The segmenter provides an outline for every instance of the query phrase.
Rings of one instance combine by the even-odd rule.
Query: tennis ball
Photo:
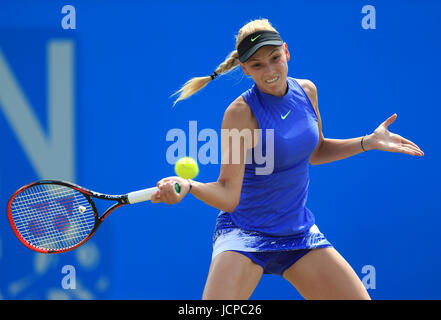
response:
[[[192,179],[196,177],[199,172],[199,170],[197,162],[193,159],[189,157],[183,157],[178,160],[175,165],[175,173],[180,177],[186,179]]]

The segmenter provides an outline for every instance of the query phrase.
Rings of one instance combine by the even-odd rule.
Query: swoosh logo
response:
[[[251,38],[251,42],[255,42],[254,41],[261,36],[261,34],[253,38]]]
[[[285,115],[281,115],[281,119],[283,120],[290,114],[291,110],[289,110]]]

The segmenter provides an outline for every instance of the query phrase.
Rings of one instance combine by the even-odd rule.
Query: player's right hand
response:
[[[159,189],[152,197],[151,202],[154,203],[178,204],[185,196],[188,192],[190,187],[188,180],[181,178],[177,176],[171,176],[173,177],[168,177],[161,180],[157,182],[157,186]],[[179,184],[181,189],[179,194],[176,192],[175,187],[176,182]]]

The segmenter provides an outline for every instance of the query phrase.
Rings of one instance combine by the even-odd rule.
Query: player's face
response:
[[[260,90],[271,95],[281,96],[285,95],[287,87],[286,79],[288,71],[288,67],[287,63],[290,59],[290,55],[286,44],[278,47],[274,46],[265,46],[259,49],[249,60],[244,63],[240,63],[245,74],[251,76],[254,81]]]

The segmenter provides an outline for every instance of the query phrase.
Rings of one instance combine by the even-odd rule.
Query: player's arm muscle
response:
[[[307,95],[312,104],[317,117],[318,122],[319,140],[316,148],[312,154],[311,154],[309,162],[312,164],[315,164],[315,161],[325,140],[322,130],[322,123],[318,105],[317,89],[313,82],[309,80],[303,79],[297,79],[297,80]]]
[[[232,213],[239,202],[245,166],[246,150],[253,145],[253,139],[252,134],[244,134],[239,136],[240,145],[234,146],[233,139],[237,138],[237,133],[254,132],[251,130],[252,124],[252,114],[250,108],[240,96],[226,109],[222,123],[221,152],[221,165],[219,177],[216,182],[208,183],[203,183],[195,181],[191,182],[193,186],[191,192],[194,196],[207,204],[221,210]]]

